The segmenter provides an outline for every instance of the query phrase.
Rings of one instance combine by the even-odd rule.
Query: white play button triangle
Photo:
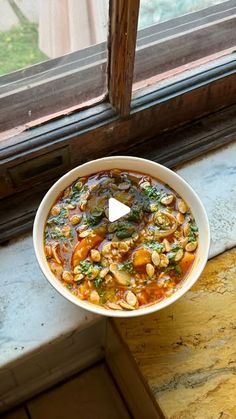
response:
[[[130,208],[128,206],[113,198],[110,198],[109,201],[109,205],[108,209],[109,219],[110,222],[113,222],[126,215],[130,212]]]

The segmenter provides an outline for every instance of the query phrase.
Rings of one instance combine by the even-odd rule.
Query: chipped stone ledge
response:
[[[5,246],[0,246],[1,286],[0,297],[0,395],[0,405],[2,409],[18,402],[27,394],[31,394],[59,380],[100,357],[105,324],[105,319],[86,312],[73,305],[60,296],[48,283],[38,268],[34,254],[31,235],[27,234]],[[170,388],[161,392],[156,389],[172,382],[173,377],[180,382],[178,389],[184,388],[189,397],[181,393],[187,406],[187,400],[194,404],[198,396],[197,390],[203,388],[195,386],[196,398],[189,394],[191,388],[185,388],[181,383],[181,376],[186,373],[198,377],[196,371],[209,367],[209,363],[202,364],[202,358],[214,358],[213,364],[219,362],[215,368],[223,371],[226,367],[221,350],[226,352],[230,362],[234,362],[234,354],[229,348],[236,321],[232,307],[235,303],[234,294],[234,284],[231,279],[235,274],[235,262],[231,262],[229,272],[224,271],[223,261],[215,270],[214,275],[204,276],[204,288],[201,281],[179,301],[170,308],[153,316],[146,317],[147,321],[140,320],[136,323],[130,320],[120,324],[124,337],[144,374],[157,396],[161,393],[160,400],[172,419],[176,418],[177,405],[175,393]],[[227,147],[220,149],[177,169],[178,173],[189,182],[199,195],[205,206],[209,217],[211,230],[211,241],[210,258],[236,245],[236,189],[235,178],[236,144],[232,143]],[[217,382],[218,378],[210,376],[205,382],[210,383],[216,380],[216,391],[220,392],[225,387]],[[171,341],[163,341],[162,336],[171,337]],[[156,377],[160,377],[162,384],[157,384]],[[182,412],[180,418],[190,418]],[[135,326],[131,334],[130,325]],[[231,320],[227,321],[228,317],[231,312]]]

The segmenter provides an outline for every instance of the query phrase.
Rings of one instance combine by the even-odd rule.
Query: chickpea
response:
[[[168,252],[171,250],[171,246],[168,240],[166,239],[164,239],[163,242],[162,242],[165,247],[165,251]]]
[[[107,243],[103,246],[102,250],[102,254],[105,255],[109,254],[111,251],[111,243]]]
[[[53,273],[57,278],[61,278],[61,277],[63,270],[62,266],[58,263],[54,261],[51,261],[50,266],[51,270]]]
[[[177,262],[181,260],[184,254],[183,249],[179,249],[176,253],[175,258],[174,257],[175,262]]]
[[[107,267],[103,268],[100,272],[100,277],[102,278],[106,277],[106,276],[108,273],[109,272],[109,268]]]
[[[71,224],[73,225],[77,225],[81,220],[81,216],[77,215],[73,215],[70,219]]]
[[[92,261],[96,262],[100,262],[101,258],[101,255],[99,251],[95,249],[92,249],[91,252],[90,251]]]
[[[52,247],[49,245],[45,245],[45,251],[46,257],[50,258],[52,255]]]
[[[66,209],[72,210],[76,208],[76,205],[72,204],[68,204],[66,207]]]
[[[152,261],[155,266],[158,266],[160,262],[160,256],[157,251],[153,251],[151,257]]]
[[[62,274],[62,278],[65,282],[69,283],[73,283],[74,279],[73,276],[70,271],[64,271]]]
[[[185,248],[188,242],[188,238],[186,237],[184,238],[183,238],[179,240],[179,244],[184,248]]]
[[[69,225],[65,225],[67,226],[62,227],[61,231],[62,233],[65,237],[69,237],[70,235],[71,229]]]
[[[168,266],[169,265],[169,261],[168,257],[164,254],[161,254],[160,257],[160,262],[159,266],[161,267],[165,267],[164,268]]]
[[[53,206],[51,210],[51,214],[54,216],[58,216],[60,214],[61,210],[59,206],[58,205],[54,205],[56,206]]]
[[[151,186],[150,182],[144,181],[146,182],[141,183],[140,186],[140,187],[144,189],[150,186]]]
[[[188,252],[192,252],[196,249],[198,244],[197,241],[193,241],[195,242],[189,242],[185,247],[186,251]]]
[[[77,282],[81,281],[84,277],[84,275],[80,273],[78,274],[76,274],[74,278],[74,281]]]
[[[183,200],[180,200],[178,203],[178,209],[180,213],[185,214],[187,212],[188,208],[186,204]]]
[[[190,225],[188,222],[184,227],[183,231],[184,229],[184,235],[187,236],[189,235],[190,231]]]
[[[85,211],[87,203],[87,200],[81,200],[80,206],[80,210],[83,211]]]
[[[155,269],[153,265],[149,263],[146,265],[146,270],[147,274],[150,278],[154,275]]]
[[[84,238],[88,236],[90,234],[88,230],[83,230],[85,231],[82,231],[79,235],[80,238]]]
[[[164,205],[168,206],[169,205],[173,202],[174,197],[171,193],[170,195],[165,196],[161,199],[161,203]]]
[[[128,190],[130,187],[131,186],[130,183],[126,182],[123,182],[119,184],[118,187],[119,190]]]
[[[78,264],[77,267],[76,265],[73,271],[73,272],[75,275],[81,273],[81,268]]]
[[[122,309],[118,304],[114,303],[108,301],[106,305],[107,305],[107,307],[113,310],[122,310]]]
[[[183,223],[185,219],[184,215],[180,212],[179,212],[176,217],[177,221],[179,224],[183,224]]]
[[[137,298],[133,292],[132,291],[128,291],[125,298],[128,304],[132,305],[130,306],[135,306],[137,302]]]

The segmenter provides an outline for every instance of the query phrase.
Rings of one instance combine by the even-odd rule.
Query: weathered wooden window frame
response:
[[[114,95],[121,95],[121,86],[118,93],[117,84],[121,75],[117,73],[123,71],[125,87],[125,102],[130,102],[130,84],[138,82],[186,64],[224,49],[225,38],[227,37],[227,47],[233,47],[235,43],[236,11],[236,1],[232,0],[205,9],[172,19],[169,21],[154,25],[138,31],[134,78],[132,75],[137,21],[138,1],[126,2],[126,10],[122,9],[122,0],[117,0],[113,3],[113,21],[111,26],[116,28],[110,38],[109,91],[114,86],[114,93],[110,92],[102,101],[114,104]],[[103,87],[99,85],[101,70],[105,73],[107,58],[107,41],[76,52],[29,67],[0,77],[0,125],[1,131],[7,130],[17,125],[30,124],[32,117],[36,120],[50,114],[78,105],[78,93],[87,101],[102,95]],[[123,56],[125,44],[122,48],[122,42],[126,44],[127,57]],[[118,16],[119,10],[122,10],[122,19]],[[6,114],[10,114],[12,118],[6,118]],[[129,26],[126,31],[127,19]],[[201,49],[197,47],[202,42]],[[38,99],[32,102],[32,98]],[[123,35],[127,32],[127,36]]]
[[[236,54],[232,52],[190,72],[168,80],[160,86],[156,85],[140,90],[132,97],[133,74],[138,16],[139,0],[113,0],[110,14],[109,63],[108,67],[109,93],[103,102],[89,108],[54,119],[25,131],[11,138],[0,141],[0,155],[2,161],[0,167],[0,217],[0,240],[5,240],[31,227],[35,211],[43,193],[59,176],[71,168],[88,160],[109,154],[126,153],[133,153],[134,147],[142,151],[142,142],[145,140],[145,150],[149,144],[158,145],[164,137],[166,145],[162,147],[158,160],[170,166],[199,154],[199,150],[207,150],[232,140],[232,136],[224,135],[223,129],[221,140],[214,131],[210,140],[206,141],[206,132],[196,141],[191,142],[191,151],[185,141],[183,145],[185,152],[176,159],[173,155],[176,151],[176,142],[160,134],[168,128],[175,128],[234,104],[236,100]],[[150,40],[156,38],[157,43],[147,42],[147,48],[159,48],[162,43],[161,32],[172,31],[167,21],[154,34],[149,27],[141,33],[137,55],[143,53],[143,65],[140,78],[147,74],[148,58],[144,45],[144,38]],[[211,17],[206,17],[202,11],[198,16],[205,20],[205,34],[212,29],[212,16],[216,13],[218,17],[227,12],[218,5]],[[236,20],[230,13],[236,9],[230,0],[227,15],[223,18],[227,34]],[[189,17],[175,19],[177,33],[181,26],[190,24]],[[93,49],[93,53],[100,61],[104,60],[104,50],[100,44],[99,50]],[[178,137],[178,146],[181,150],[181,133]],[[70,66],[70,56],[65,64]],[[221,20],[217,19],[217,25],[221,25]],[[231,125],[234,126],[235,121],[231,119]],[[175,57],[178,63],[180,55]],[[86,58],[77,56],[78,60]],[[18,213],[13,209],[16,205]],[[227,119],[226,132],[229,124]],[[186,134],[183,127],[182,135]]]

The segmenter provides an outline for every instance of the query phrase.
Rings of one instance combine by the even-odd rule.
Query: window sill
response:
[[[10,242],[7,246],[0,246],[0,257],[3,309],[2,317],[3,321],[2,331],[0,381],[2,398],[1,402],[11,404],[14,398],[19,400],[25,396],[19,388],[27,382],[35,392],[38,387],[43,388],[50,380],[55,381],[61,379],[101,356],[101,352],[105,320],[81,309],[68,302],[57,293],[48,283],[40,271],[34,256],[31,234]],[[209,153],[203,158],[194,160],[182,167],[178,168],[177,172],[190,183],[199,195],[205,205],[209,218],[211,229],[211,241],[210,258],[236,245],[236,217],[234,213],[234,199],[236,192],[234,173],[236,154],[236,142],[228,146]],[[24,368],[28,363],[33,367],[25,372]],[[12,270],[12,259],[19,269]],[[33,381],[34,375],[40,378]],[[79,358],[78,351],[82,354]],[[60,363],[60,371],[57,369]]]

